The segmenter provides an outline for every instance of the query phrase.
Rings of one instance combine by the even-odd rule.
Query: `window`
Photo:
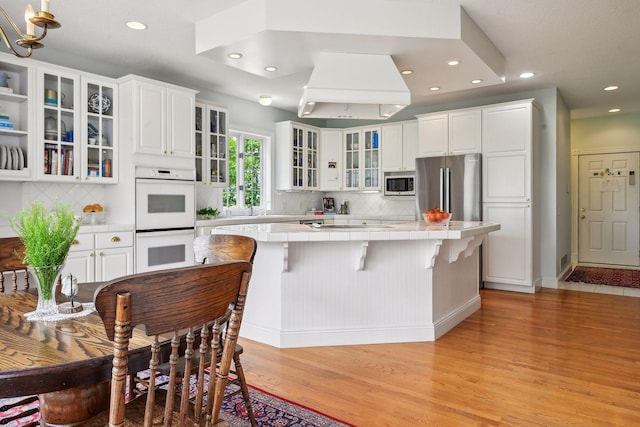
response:
[[[266,137],[257,135],[231,131],[229,135],[229,186],[224,189],[223,196],[223,202],[225,207],[232,209],[250,208],[255,207],[266,209],[264,177],[265,175],[264,160],[266,149]]]

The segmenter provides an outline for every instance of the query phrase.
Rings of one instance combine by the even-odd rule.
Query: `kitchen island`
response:
[[[480,259],[479,248],[488,232],[499,230],[499,225],[479,222],[453,222],[447,226],[431,226],[421,221],[400,224],[326,225],[318,226],[299,224],[253,224],[220,226],[211,231],[215,234],[238,234],[253,237],[258,245],[240,336],[281,348],[336,345],[427,341],[435,341],[479,308]]]

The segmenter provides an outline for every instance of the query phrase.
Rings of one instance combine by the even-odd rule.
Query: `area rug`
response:
[[[578,282],[611,286],[636,288],[640,288],[640,270],[621,269],[594,267],[577,266],[569,276],[564,280],[568,282]]]
[[[355,427],[351,424],[345,423],[309,408],[276,396],[268,392],[249,385],[249,390],[257,425],[263,427]],[[231,427],[245,427],[250,425],[241,394],[238,394],[224,401],[222,409],[222,417],[230,423]],[[39,418],[38,412],[3,425],[1,420],[0,425],[11,427],[37,425]],[[0,411],[0,420],[7,417],[38,407],[38,400],[32,403],[11,409],[5,412]],[[0,408],[9,402],[15,399],[0,399]]]

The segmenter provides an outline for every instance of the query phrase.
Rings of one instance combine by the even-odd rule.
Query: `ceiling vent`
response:
[[[309,81],[305,87],[298,108],[298,116],[302,118],[332,118],[355,119],[387,119],[411,103],[411,94],[400,73],[389,55],[338,53],[319,53]]]

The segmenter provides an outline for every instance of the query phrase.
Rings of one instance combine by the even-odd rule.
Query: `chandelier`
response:
[[[54,20],[55,16],[49,12],[49,0],[41,0],[41,11],[34,12],[33,6],[28,5],[25,11],[26,33],[23,33],[4,9],[0,6],[0,10],[12,28],[21,37],[14,43],[27,51],[23,52],[18,52],[9,39],[5,30],[0,23],[0,35],[8,48],[12,51],[14,55],[23,58],[30,57],[33,49],[37,49],[44,46],[41,42],[47,34],[47,30],[59,28],[61,24]],[[42,33],[38,36],[35,29],[36,26],[42,28]]]

